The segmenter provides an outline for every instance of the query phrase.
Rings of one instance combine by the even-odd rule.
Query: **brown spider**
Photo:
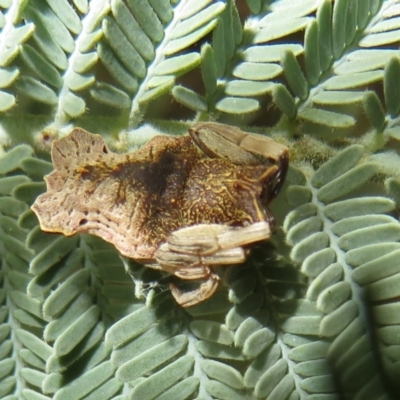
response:
[[[68,236],[81,232],[94,234],[113,244],[121,254],[153,268],[162,270],[186,280],[203,280],[195,291],[182,292],[172,283],[172,293],[179,304],[185,307],[194,305],[210,297],[218,286],[219,278],[213,266],[243,263],[247,254],[244,246],[270,238],[273,227],[273,218],[267,206],[278,192],[286,175],[289,149],[268,137],[246,133],[235,127],[211,122],[202,122],[189,128],[189,135],[178,137],[156,136],[140,149],[128,154],[118,154],[111,152],[100,135],[92,134],[80,128],[74,129],[71,134],[52,143],[52,158],[55,170],[46,176],[47,192],[38,197],[32,208],[37,215],[42,229],[48,232],[58,232]]]

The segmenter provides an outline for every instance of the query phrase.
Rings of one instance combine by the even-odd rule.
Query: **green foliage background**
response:
[[[399,119],[400,111],[400,4],[394,0],[220,0],[0,0],[0,284],[0,398],[5,399],[291,399],[398,399],[400,368],[400,227],[397,210],[400,199]],[[272,241],[258,245],[245,265],[219,269],[224,284],[210,300],[186,310],[175,305],[169,292],[166,275],[121,259],[113,247],[92,236],[66,237],[42,233],[29,207],[45,187],[42,176],[50,172],[49,151],[50,140],[67,134],[75,125],[103,135],[114,150],[125,151],[141,145],[156,133],[183,134],[193,121],[211,119],[270,135],[290,148],[291,165],[286,184],[273,206],[279,227]]]

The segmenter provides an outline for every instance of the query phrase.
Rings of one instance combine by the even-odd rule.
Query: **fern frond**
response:
[[[368,339],[368,326],[363,316],[365,312],[364,297],[360,287],[365,288],[372,301],[386,300],[388,309],[383,306],[374,306],[373,311],[383,324],[384,317],[378,315],[379,311],[388,312],[394,306],[391,300],[397,296],[396,281],[397,268],[393,262],[397,249],[400,236],[400,226],[397,220],[388,214],[395,209],[395,203],[389,198],[376,196],[355,198],[351,194],[369,182],[379,169],[377,164],[360,161],[363,155],[363,147],[355,145],[341,152],[319,168],[305,186],[291,186],[287,192],[289,203],[295,202],[297,206],[287,217],[284,226],[287,233],[287,240],[293,247],[290,258],[301,265],[301,270],[309,279],[310,284],[305,294],[305,298],[313,303],[320,314],[315,333],[307,332],[323,338],[325,349],[324,357],[328,358],[342,385],[347,396],[354,398],[362,398],[367,387],[374,392],[383,390],[383,382],[377,379],[370,382],[368,378],[377,372],[373,354],[374,350]],[[314,393],[323,387],[314,378],[312,386],[303,386],[304,389]],[[382,327],[382,343],[387,343],[387,339],[384,335],[388,328]],[[296,200],[300,195],[304,200],[299,205]],[[309,196],[302,195],[304,190],[308,190]],[[330,382],[331,390],[335,390]],[[308,385],[312,382],[306,379]],[[397,329],[391,325],[392,330]]]

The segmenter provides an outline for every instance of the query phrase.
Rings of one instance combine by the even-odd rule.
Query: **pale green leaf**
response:
[[[354,270],[352,274],[352,278],[361,285],[365,285],[372,282],[400,273],[400,268],[397,262],[400,252],[398,249],[387,254],[370,261],[368,261]]]
[[[385,181],[385,183],[386,191],[391,195],[398,205],[399,203],[400,205],[400,182],[398,179],[392,178],[390,178]]]
[[[395,242],[400,240],[400,224],[396,223],[382,224],[374,227],[374,230],[369,227],[359,229],[348,233],[341,236],[338,241],[338,245],[343,249],[347,251],[360,247],[378,243]]]
[[[342,332],[345,327],[358,315],[358,307],[357,303],[353,300],[349,300],[333,311],[322,319],[320,327],[320,332],[321,336],[328,337],[332,337],[337,335]]]
[[[256,81],[269,80],[277,76],[281,73],[282,69],[278,64],[268,63],[255,63],[243,62],[234,68],[233,73],[234,76],[245,80],[251,80]]]
[[[9,69],[0,69],[0,88],[6,88],[10,86],[17,79],[19,75],[19,70],[15,68],[11,68]]]
[[[74,10],[72,6],[65,0],[46,0],[49,5],[53,11],[69,30],[75,34],[79,34],[81,30],[82,26],[81,22],[78,15]]]
[[[287,364],[286,360],[281,359],[272,366],[262,375],[255,388],[255,394],[259,397],[263,397],[263,398],[267,397],[283,378],[287,372]]]
[[[73,381],[65,386],[57,392],[53,398],[55,400],[67,400],[73,398],[78,398],[84,395],[90,393],[94,389],[110,378],[113,374],[115,369],[112,364],[112,363],[108,361],[101,364],[87,372],[83,374]]]
[[[157,15],[162,22],[167,23],[172,19],[173,15],[173,10],[172,10],[170,2],[167,0],[149,0],[149,2],[152,7],[157,14]]]
[[[83,268],[83,259],[84,255],[81,249],[76,249],[71,253],[70,253],[64,261],[62,267],[57,272],[57,274],[39,275],[34,278],[30,282],[27,287],[27,293],[33,298],[44,298],[50,292],[53,287],[57,287],[58,284],[69,277],[74,272],[79,269]],[[45,283],[42,282],[44,277],[48,278]],[[43,238],[41,238],[45,245],[49,244],[43,241]]]
[[[103,36],[103,32],[101,29],[97,29],[96,31],[89,33],[83,37],[79,44],[78,50],[82,53],[85,53],[92,50]]]
[[[224,359],[231,360],[243,361],[245,358],[240,349],[220,344],[214,342],[210,342],[201,340],[196,343],[196,348],[204,357],[208,357]]]
[[[271,91],[275,85],[271,82],[261,82],[242,80],[233,80],[228,82],[225,88],[225,92],[227,95],[234,96],[248,97],[255,96],[259,96],[266,93]]]
[[[0,55],[0,67],[6,67],[18,56],[19,52],[19,47],[17,46],[9,48],[8,48],[1,52]]]
[[[309,236],[322,230],[323,225],[322,221],[320,217],[316,216],[305,220],[300,222],[292,228],[291,228],[287,234],[286,240],[290,245],[294,245],[300,242]]]
[[[310,201],[312,197],[312,193],[310,189],[306,187],[302,186],[295,185],[291,185],[288,189],[286,193],[287,200],[289,204],[296,207],[309,202]]]
[[[304,52],[306,72],[308,80],[311,85],[315,85],[318,81],[321,70],[319,52],[319,27],[318,22],[314,20],[307,27],[305,34],[305,45]],[[296,56],[292,53],[294,57]]]
[[[138,82],[136,78],[128,71],[115,55],[109,46],[105,43],[100,43],[97,48],[98,55],[103,64],[119,85],[120,85],[125,89],[130,92],[135,92],[138,88]]]
[[[68,65],[68,61],[66,56],[63,50],[59,44],[58,44],[48,28],[45,21],[42,21],[39,17],[38,12],[34,8],[30,7],[26,11],[27,18],[29,18],[35,25],[35,31],[33,35],[33,39],[40,50],[50,63],[55,64],[53,65],[62,70],[66,69]]]
[[[399,316],[400,316],[399,309],[399,303],[394,303],[390,304],[376,305],[375,310],[376,318],[378,323],[383,325],[384,324],[398,324],[400,323]]]
[[[243,321],[237,329],[235,333],[235,337],[234,339],[236,348],[237,347],[243,347],[245,343],[245,342],[249,337],[251,335],[261,329],[262,329],[263,325],[263,324],[253,317],[248,317]],[[269,333],[268,331],[269,335],[267,333],[266,337],[271,335],[270,331]]]
[[[16,103],[16,99],[14,95],[8,93],[3,91],[0,91],[0,111],[6,111],[13,107]]]
[[[216,322],[203,320],[204,321],[198,320],[200,321],[192,321],[190,324],[190,329],[194,335],[200,339],[203,339],[222,344],[228,345],[232,344],[234,339],[231,331],[224,325]]]
[[[36,355],[40,358],[45,361],[51,356],[52,352],[52,348],[47,344],[41,340],[36,336],[26,330],[22,329],[19,329],[15,332],[18,339],[26,348],[30,350]]]
[[[302,383],[302,389],[312,393],[316,392],[319,393],[327,393],[334,391],[334,383],[333,379],[331,375],[322,375],[321,375],[304,379]],[[328,393],[327,400],[330,398]],[[329,400],[334,400],[333,398]]]
[[[253,293],[245,299],[242,303],[231,308],[230,309],[226,317],[226,324],[228,328],[233,330],[237,329],[240,325],[247,317],[248,313],[256,311],[260,309],[263,300],[262,296],[258,293]]]
[[[334,105],[351,104],[361,102],[363,98],[363,92],[351,91],[341,91],[323,90],[313,97],[313,102],[317,104],[326,105]]]
[[[2,233],[0,233],[1,240],[6,250],[13,253],[18,254],[19,257],[28,262],[32,260],[33,256],[33,252],[25,247],[24,244],[25,243],[9,235],[5,235]],[[10,204],[11,202],[0,201],[0,210],[3,214],[13,216],[13,213],[17,212],[22,213],[21,209],[25,211],[25,207],[18,210],[15,204]],[[8,206],[7,210],[4,209]],[[5,200],[4,199],[0,199],[1,200]]]
[[[291,44],[284,44],[264,45],[254,46],[246,48],[241,54],[244,61],[251,62],[258,62],[267,63],[276,62],[280,62],[283,52],[288,50],[293,52],[296,57],[304,52],[304,50],[302,46],[298,44]]]
[[[391,242],[393,243],[374,244],[358,248],[351,250],[346,254],[345,258],[347,263],[352,266],[356,267],[390,253],[396,251],[400,248],[400,243],[395,243]]]
[[[343,220],[337,222],[333,224],[331,228],[332,232],[338,236],[341,236],[352,231],[363,228],[375,226],[388,223],[395,222],[394,218],[390,216],[386,215],[381,215],[369,215],[368,218],[361,216],[350,217]]]
[[[235,389],[243,389],[243,379],[241,375],[237,370],[230,366],[220,362],[212,360],[203,360],[201,364],[202,368],[207,375],[211,378],[223,383]]]
[[[379,98],[375,92],[369,91],[363,94],[363,101],[364,109],[372,126],[379,131],[381,131],[384,129],[385,121],[385,113],[383,107]]]
[[[77,237],[69,238],[64,236],[60,236],[52,242],[50,246],[47,247],[34,258],[31,262],[29,271],[31,274],[38,275],[42,274],[64,257],[76,247],[78,239]]]
[[[113,19],[109,18],[105,18],[102,23],[104,34],[108,41],[109,45],[127,69],[139,78],[144,78],[146,71],[146,66],[142,58],[126,37]]]
[[[186,335],[177,335],[155,346],[130,360],[118,368],[116,375],[118,379],[123,382],[131,381],[150,372],[158,367],[167,363],[187,346],[188,341]]]
[[[371,179],[379,170],[378,165],[374,163],[365,163],[352,169],[321,187],[318,193],[318,199],[325,203],[330,203],[339,198],[349,193],[362,185]]]
[[[194,361],[192,356],[186,355],[175,361],[138,384],[131,393],[130,399],[137,399],[154,398],[163,393],[166,389],[170,387],[187,374],[188,371],[192,368]]]
[[[167,400],[171,399],[178,400],[185,400],[191,396],[198,389],[199,383],[199,379],[196,377],[188,377],[164,392],[164,393],[156,398],[159,400]]]
[[[0,194],[3,195],[11,195],[12,190],[17,186],[21,184],[30,182],[29,178],[23,175],[14,175],[16,176],[12,176],[4,177],[0,178]],[[8,157],[9,160],[12,157]]]
[[[304,240],[300,242],[294,246],[291,253],[291,257],[294,261],[298,262],[302,262],[304,260],[310,255],[314,253],[327,247],[329,243],[329,238],[326,233],[322,232],[318,232],[311,235]]]
[[[92,86],[95,82],[95,78],[92,74],[84,75],[73,73],[71,73],[65,80],[65,82],[68,87],[71,91],[82,91]]]
[[[333,8],[332,34],[332,45],[333,55],[335,59],[339,58],[343,51],[346,43],[346,19],[348,8],[348,0],[339,0],[334,3]]]
[[[115,349],[112,354],[111,359],[115,365],[119,366],[131,360],[141,354],[169,339],[174,336],[180,328],[179,322],[171,321],[165,324],[161,323],[154,324],[152,327],[141,334],[133,340]]]
[[[25,42],[31,37],[35,30],[35,25],[32,23],[28,23],[24,25],[16,28],[7,36],[6,45],[10,49],[21,44]]]
[[[88,0],[73,0],[73,2],[77,8],[82,14],[86,14],[88,11]]]
[[[206,383],[206,388],[209,393],[215,398],[217,398],[223,400],[240,400],[242,397],[242,393],[220,382],[213,380],[211,380]]]
[[[87,281],[89,277],[89,272],[86,270],[80,270],[72,275],[66,280],[54,291],[47,298],[43,305],[43,315],[47,317],[52,317],[56,316],[65,309],[68,304],[75,298],[80,294],[87,284]]]
[[[367,2],[359,1],[357,5],[358,7],[358,11],[357,9],[358,16],[357,23],[359,28],[363,29],[368,21],[370,4]]]
[[[276,343],[268,349],[262,353],[251,363],[244,376],[244,382],[247,388],[248,387],[254,388],[257,383],[262,375],[264,371],[266,371],[273,365],[278,361],[281,355],[281,350],[280,346]]]
[[[332,51],[332,22],[331,24],[332,16],[332,3],[329,1],[324,1],[320,6],[317,11],[316,18],[318,22],[319,32],[319,61],[322,72],[326,70],[330,64],[333,56]]]
[[[389,113],[392,118],[396,117],[400,112],[400,89],[398,84],[400,77],[400,62],[398,57],[393,57],[386,65],[384,75],[384,92],[386,105]]]
[[[343,275],[343,267],[338,263],[334,263],[329,266],[316,277],[312,282],[307,291],[307,298],[311,300],[316,300],[321,292],[341,279]]]
[[[263,328],[251,334],[246,340],[243,345],[243,354],[247,357],[252,359],[258,355],[272,344],[275,338],[275,333],[271,329],[267,328]]]
[[[63,109],[66,113],[72,117],[76,117],[84,113],[85,111],[85,103],[83,99],[70,92],[67,95],[62,98],[61,105]]]
[[[372,300],[375,301],[389,300],[390,299],[395,298],[400,295],[400,273],[396,274],[388,277],[375,282],[368,285],[368,290]]]
[[[47,61],[32,47],[27,44],[21,47],[21,55],[24,63],[42,79],[46,82],[55,87],[58,88],[62,85],[62,79],[60,73]],[[34,80],[31,77],[30,80]]]
[[[163,27],[156,14],[153,9],[147,1],[142,1],[138,2],[134,0],[128,0],[127,2],[129,7],[135,18],[142,28],[148,37],[155,42],[161,41],[164,35]]]
[[[120,320],[109,329],[106,336],[105,340],[109,343],[114,345],[118,344],[120,345],[137,336],[141,333],[148,329],[151,325],[157,321],[157,315],[156,310],[145,308],[147,307],[143,307],[126,317]]]
[[[307,82],[305,78],[298,62],[295,56],[291,51],[288,50],[283,53],[282,60],[282,65],[285,75],[290,87],[297,97],[298,97],[302,100],[306,99],[308,95],[308,90],[309,90]]]
[[[152,89],[157,87],[160,86],[170,85],[174,83],[175,81],[175,79],[173,75],[164,75],[160,76],[155,76],[150,79],[147,86]]]
[[[319,341],[300,345],[296,347],[289,352],[289,359],[296,361],[305,361],[322,358],[326,357],[327,350],[329,349],[329,343],[322,341]]]
[[[208,44],[204,44],[201,49],[201,71],[202,77],[206,91],[208,95],[215,93],[217,87],[217,83],[216,68],[214,58],[214,53],[213,48]]]
[[[222,2],[217,2],[212,4],[208,7],[197,13],[191,17],[186,19],[179,24],[172,32],[171,39],[176,39],[187,35],[198,29],[203,25],[207,24],[211,20],[215,18],[225,9],[226,5]]]
[[[155,55],[154,46],[151,41],[137,21],[133,16],[125,3],[121,0],[111,0],[111,9],[117,23],[131,45],[133,45],[139,54],[145,59],[151,61]]]
[[[333,203],[325,207],[324,213],[330,220],[336,221],[354,216],[383,213],[392,211],[395,207],[395,203],[389,199],[381,197],[362,197],[360,198],[345,200]]]
[[[42,182],[31,182],[27,183],[23,183],[13,189],[12,193],[13,197],[21,201],[26,203],[31,204],[36,200],[37,196],[45,191],[45,184]]]
[[[383,45],[387,45],[398,41],[399,33],[399,32],[395,30],[393,31],[385,32],[368,35],[360,40],[359,45],[363,47],[378,47]]]
[[[330,265],[334,263],[336,259],[336,255],[335,251],[331,248],[325,248],[308,256],[304,261],[301,268],[301,271],[308,276],[312,278],[317,276],[323,271]]]
[[[217,20],[214,19],[196,31],[192,32],[185,36],[172,40],[168,44],[165,48],[164,53],[167,56],[175,54],[189,47],[199,41],[205,36],[213,30],[217,24]]]
[[[333,180],[339,177],[348,171],[356,165],[361,158],[363,154],[364,150],[362,146],[358,145],[353,145],[344,150],[333,157],[327,162],[320,167],[314,175],[312,179],[312,184],[317,187],[320,187],[327,184]]]
[[[182,11],[180,16],[182,20],[184,20],[198,13],[205,8],[211,3],[212,3],[212,0],[188,0],[185,4]]]
[[[306,27],[310,20],[309,18],[305,17],[303,18],[293,19],[280,22],[274,22],[268,21],[267,27],[260,30],[256,33],[252,43],[263,43],[279,39],[280,38],[292,34],[301,30]]]
[[[216,107],[218,110],[228,114],[240,114],[253,112],[259,109],[260,106],[258,101],[254,99],[245,98],[231,97],[226,97],[221,100],[217,102]]]
[[[272,92],[273,99],[275,103],[283,113],[285,113],[289,118],[293,118],[296,113],[296,106],[295,101],[293,97],[285,86],[281,84],[274,84]]]
[[[324,289],[318,297],[317,302],[317,306],[323,313],[328,314],[336,309],[350,298],[351,294],[351,285],[347,282],[338,282]]]
[[[257,284],[257,280],[252,276],[248,276],[240,279],[238,279],[231,284],[228,296],[230,301],[235,304],[239,304],[243,301],[254,292]]]
[[[120,90],[115,87],[105,83],[97,83],[90,91],[90,93],[98,102],[109,105],[113,107],[122,109],[130,107],[131,101],[128,95],[124,91]]]
[[[254,14],[258,14],[261,10],[261,0],[246,0],[247,3],[249,7],[251,12]]]
[[[41,312],[41,304],[38,300],[29,298],[26,294],[22,292],[17,290],[14,290],[10,292],[10,299],[15,305],[17,307],[37,317],[41,317],[42,313]]]
[[[143,96],[139,99],[139,103],[141,104],[145,104],[159,97],[164,94],[168,93],[173,86],[175,82],[174,78],[168,75],[168,79],[162,84],[152,89],[145,92]]]
[[[316,124],[321,125],[329,126],[335,128],[346,128],[350,127],[355,124],[355,119],[351,116],[321,109],[313,108],[307,108],[300,111],[298,114],[300,118],[305,120]]]
[[[282,398],[280,399],[288,398],[289,394],[294,390],[295,384],[293,377],[288,374],[279,383],[272,391],[270,395],[271,395],[271,398],[277,398],[275,399]],[[295,391],[294,394],[297,398],[297,394]]]
[[[358,73],[380,69],[384,68],[385,64],[389,61],[391,57],[395,55],[392,50],[377,51],[373,49],[371,50],[359,50],[349,54],[346,61],[334,67],[334,70],[337,75],[351,74]]]
[[[29,97],[42,103],[46,104],[53,105],[57,104],[58,100],[56,93],[47,86],[35,79],[30,77],[22,77],[18,79],[16,85],[17,89],[25,94]]]
[[[311,376],[323,374],[326,375],[329,373],[329,365],[327,361],[328,360],[324,360],[320,359],[322,360],[308,361],[302,362],[296,365],[295,369],[296,373],[300,374],[302,376]]]
[[[382,80],[383,76],[383,70],[375,70],[377,71],[372,71],[346,74],[332,77],[327,80],[322,86],[327,90],[340,90],[344,89],[355,88],[359,86],[364,86]]]
[[[56,340],[54,344],[54,350],[56,356],[63,356],[71,352],[85,337],[98,321],[100,314],[100,310],[98,306],[93,306],[85,312],[76,319]]]
[[[154,74],[159,75],[177,74],[181,74],[186,72],[192,69],[200,64],[200,57],[198,53],[192,52],[184,55],[169,58],[158,64],[154,71]]]

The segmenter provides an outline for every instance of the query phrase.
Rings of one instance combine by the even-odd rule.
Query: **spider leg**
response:
[[[180,229],[172,233],[167,237],[167,241],[158,248],[155,254],[156,260],[163,270],[185,280],[204,280],[197,289],[185,292],[180,291],[175,285],[171,283],[171,291],[178,303],[185,307],[194,305],[210,297],[217,289],[219,278],[212,268],[213,266],[239,264],[244,262],[246,258],[246,253],[243,246],[254,242],[268,239],[271,234],[270,226],[266,220],[243,227],[232,227],[227,225],[211,224],[200,224]]]

